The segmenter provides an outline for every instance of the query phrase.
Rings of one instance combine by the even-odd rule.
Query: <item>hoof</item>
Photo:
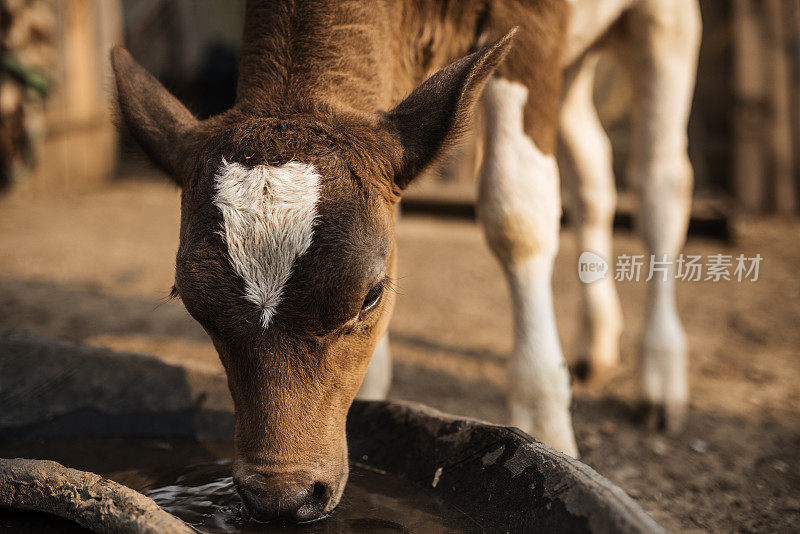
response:
[[[509,406],[510,410],[510,426],[516,427],[538,440],[559,451],[576,459],[580,456],[572,426],[571,415],[568,409],[558,406],[542,407],[538,410],[532,410],[524,404],[511,402]],[[536,412],[547,415],[545,417],[536,417]]]
[[[590,386],[601,386],[608,382],[613,375],[615,367],[614,366],[592,363],[588,358],[580,358],[570,368],[571,374],[576,380]]]
[[[685,428],[686,416],[686,405],[670,403],[656,403],[643,401],[640,405],[636,412],[636,419],[651,431],[663,432],[672,435],[680,433]]]

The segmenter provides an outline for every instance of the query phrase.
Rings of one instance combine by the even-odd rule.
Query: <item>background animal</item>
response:
[[[675,305],[675,262],[684,242],[689,218],[693,175],[687,152],[687,129],[701,36],[700,8],[694,0],[647,1],[625,0],[570,0],[568,11],[559,64],[543,62],[539,49],[545,33],[554,29],[524,22],[514,51],[485,89],[485,160],[481,172],[478,211],[488,244],[502,266],[508,282],[514,314],[514,344],[508,372],[508,403],[512,423],[568,454],[577,455],[569,412],[570,398],[568,373],[564,363],[552,309],[551,270],[557,247],[560,215],[559,171],[571,196],[581,251],[595,252],[611,264],[611,275],[582,287],[582,324],[576,373],[582,379],[598,383],[618,364],[622,317],[613,277],[612,225],[616,206],[616,189],[611,158],[612,150],[593,103],[594,75],[600,53],[615,54],[634,84],[632,154],[628,171],[641,203],[640,229],[649,253],[665,267],[649,280],[647,316],[641,336],[641,396],[649,425],[654,428],[679,429],[683,423],[688,397],[686,340]],[[381,342],[361,390],[363,398],[383,398],[390,383],[388,341]],[[555,125],[544,120],[557,104],[554,92],[542,90],[540,77],[557,80],[556,67],[564,71],[557,128],[562,148],[557,168],[552,157]],[[538,7],[535,2],[527,5],[534,13]]]

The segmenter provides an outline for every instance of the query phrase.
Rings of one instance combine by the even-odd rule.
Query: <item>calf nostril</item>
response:
[[[314,482],[312,489],[312,498],[316,501],[325,503],[328,498],[328,493],[329,493],[327,485],[320,482]]]
[[[277,500],[267,498],[236,483],[237,490],[242,500],[246,510],[252,518],[258,521],[270,521],[279,516],[279,510]]]
[[[301,522],[308,522],[320,519],[324,516],[325,509],[328,503],[329,497],[329,491],[328,486],[320,482],[315,482],[309,489],[306,500],[297,510],[294,515],[295,520]]]

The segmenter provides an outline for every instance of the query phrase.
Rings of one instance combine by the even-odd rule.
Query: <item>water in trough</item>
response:
[[[81,439],[61,441],[56,443],[0,444],[0,457],[10,458],[17,457],[55,460],[66,466],[95,472],[137,490],[155,500],[162,508],[184,520],[202,532],[215,533],[296,533],[368,532],[373,533],[415,532],[471,532],[480,531],[467,515],[445,504],[425,490],[402,480],[376,471],[363,464],[352,464],[348,485],[340,504],[330,517],[310,524],[274,523],[268,524],[242,519],[241,501],[235,491],[231,477],[230,457],[232,452],[230,444],[199,444],[188,440],[108,439]],[[0,530],[14,525],[30,532],[41,532],[47,524],[47,518],[0,510]]]

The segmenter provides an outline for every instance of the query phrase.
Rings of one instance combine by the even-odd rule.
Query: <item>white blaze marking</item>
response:
[[[245,283],[244,298],[260,309],[262,327],[267,327],[280,301],[284,287],[290,276],[294,261],[308,249],[312,241],[317,202],[320,195],[320,177],[313,166],[295,162],[290,162],[280,166],[259,165],[250,169],[238,163],[228,163],[225,159],[215,177],[216,196],[213,204],[222,212],[223,218],[221,235],[226,239],[231,266]]]

